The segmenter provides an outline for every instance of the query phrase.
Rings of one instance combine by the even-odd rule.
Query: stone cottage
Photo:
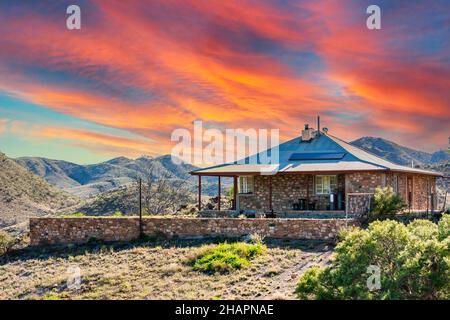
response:
[[[219,211],[220,209],[221,177],[232,177],[234,182],[234,191],[232,213],[271,213],[288,216],[305,212],[359,214],[368,212],[373,202],[375,187],[391,186],[406,202],[408,211],[421,212],[435,211],[436,205],[436,180],[441,174],[430,171],[398,165],[374,155],[331,135],[325,130],[316,130],[305,125],[302,135],[278,145],[279,163],[269,165],[261,163],[261,154],[251,156],[242,161],[196,170],[190,173],[199,178],[199,210],[201,210],[201,176],[218,176]],[[269,149],[267,154],[272,155],[275,150]]]

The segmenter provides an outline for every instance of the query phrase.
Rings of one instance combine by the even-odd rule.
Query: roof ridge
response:
[[[327,136],[329,136],[346,144],[361,151],[379,159],[383,161],[385,161],[397,166],[398,164],[393,163],[393,162],[383,158],[375,154],[365,150],[348,142],[330,134],[327,134]],[[352,155],[359,159],[361,161],[366,162],[371,164],[389,169],[389,168],[383,165],[379,164],[366,160],[361,159],[360,157],[352,153]]]
[[[352,155],[359,159],[360,161],[372,164],[381,167],[385,168],[388,170],[396,170],[395,166],[396,167],[398,167],[410,170],[418,170],[430,173],[438,173],[431,170],[427,170],[420,168],[414,168],[399,164],[397,164],[387,159],[381,157],[371,152],[354,145],[343,140],[335,136],[329,134],[325,134],[331,137],[332,140],[336,139],[353,148],[355,148],[375,158],[388,163],[392,165],[394,167],[392,168],[388,167],[384,165],[372,162],[373,161],[365,160],[361,159],[360,157],[352,153]],[[344,146],[341,147],[345,148]]]

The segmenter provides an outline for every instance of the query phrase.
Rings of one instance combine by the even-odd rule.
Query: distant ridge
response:
[[[394,142],[382,138],[372,137],[362,137],[350,143],[385,159],[400,165],[411,166],[411,164],[419,166],[431,165],[432,164],[444,161],[450,161],[450,154],[443,150],[437,151],[433,153],[429,153],[402,146]]]
[[[188,173],[198,168],[188,164],[174,164],[171,159],[171,155],[164,155],[155,158],[147,156],[142,156],[134,160],[124,157],[117,157],[101,163],[86,165],[80,165],[65,161],[34,157],[22,157],[15,159],[17,163],[44,179],[49,183],[70,193],[83,198],[87,198],[128,185],[134,181],[136,177],[145,175],[149,167],[153,166],[153,174],[154,178],[159,178],[163,177],[172,180],[184,180],[191,184],[192,190],[194,190],[197,180]],[[216,190],[214,178],[204,178],[204,193],[214,194]]]

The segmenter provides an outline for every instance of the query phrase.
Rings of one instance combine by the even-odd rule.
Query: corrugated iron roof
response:
[[[251,156],[236,162],[196,170],[191,173],[193,174],[267,174],[276,172],[285,173],[332,172],[369,171],[392,171],[407,172],[441,176],[441,173],[398,165],[372,154],[331,135],[325,133],[321,133],[312,140],[307,142],[303,141],[298,137],[283,143],[267,151],[270,156],[277,148],[279,153],[279,163],[268,165],[263,163],[264,156],[262,152]],[[331,154],[333,153],[344,154],[341,159],[325,159],[305,157],[305,160],[293,160],[297,154],[312,154],[310,153],[323,154]]]

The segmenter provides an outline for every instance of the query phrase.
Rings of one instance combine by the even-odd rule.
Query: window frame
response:
[[[238,190],[238,194],[245,195],[249,195],[254,194],[254,176],[239,176]],[[251,183],[248,182],[251,181]]]
[[[315,175],[314,182],[314,191],[316,195],[329,195],[334,193],[333,191],[338,189],[338,179],[337,175]],[[319,185],[321,190],[317,190]],[[318,182],[319,178],[321,179],[320,183]],[[332,182],[332,180],[333,179],[336,181]]]

